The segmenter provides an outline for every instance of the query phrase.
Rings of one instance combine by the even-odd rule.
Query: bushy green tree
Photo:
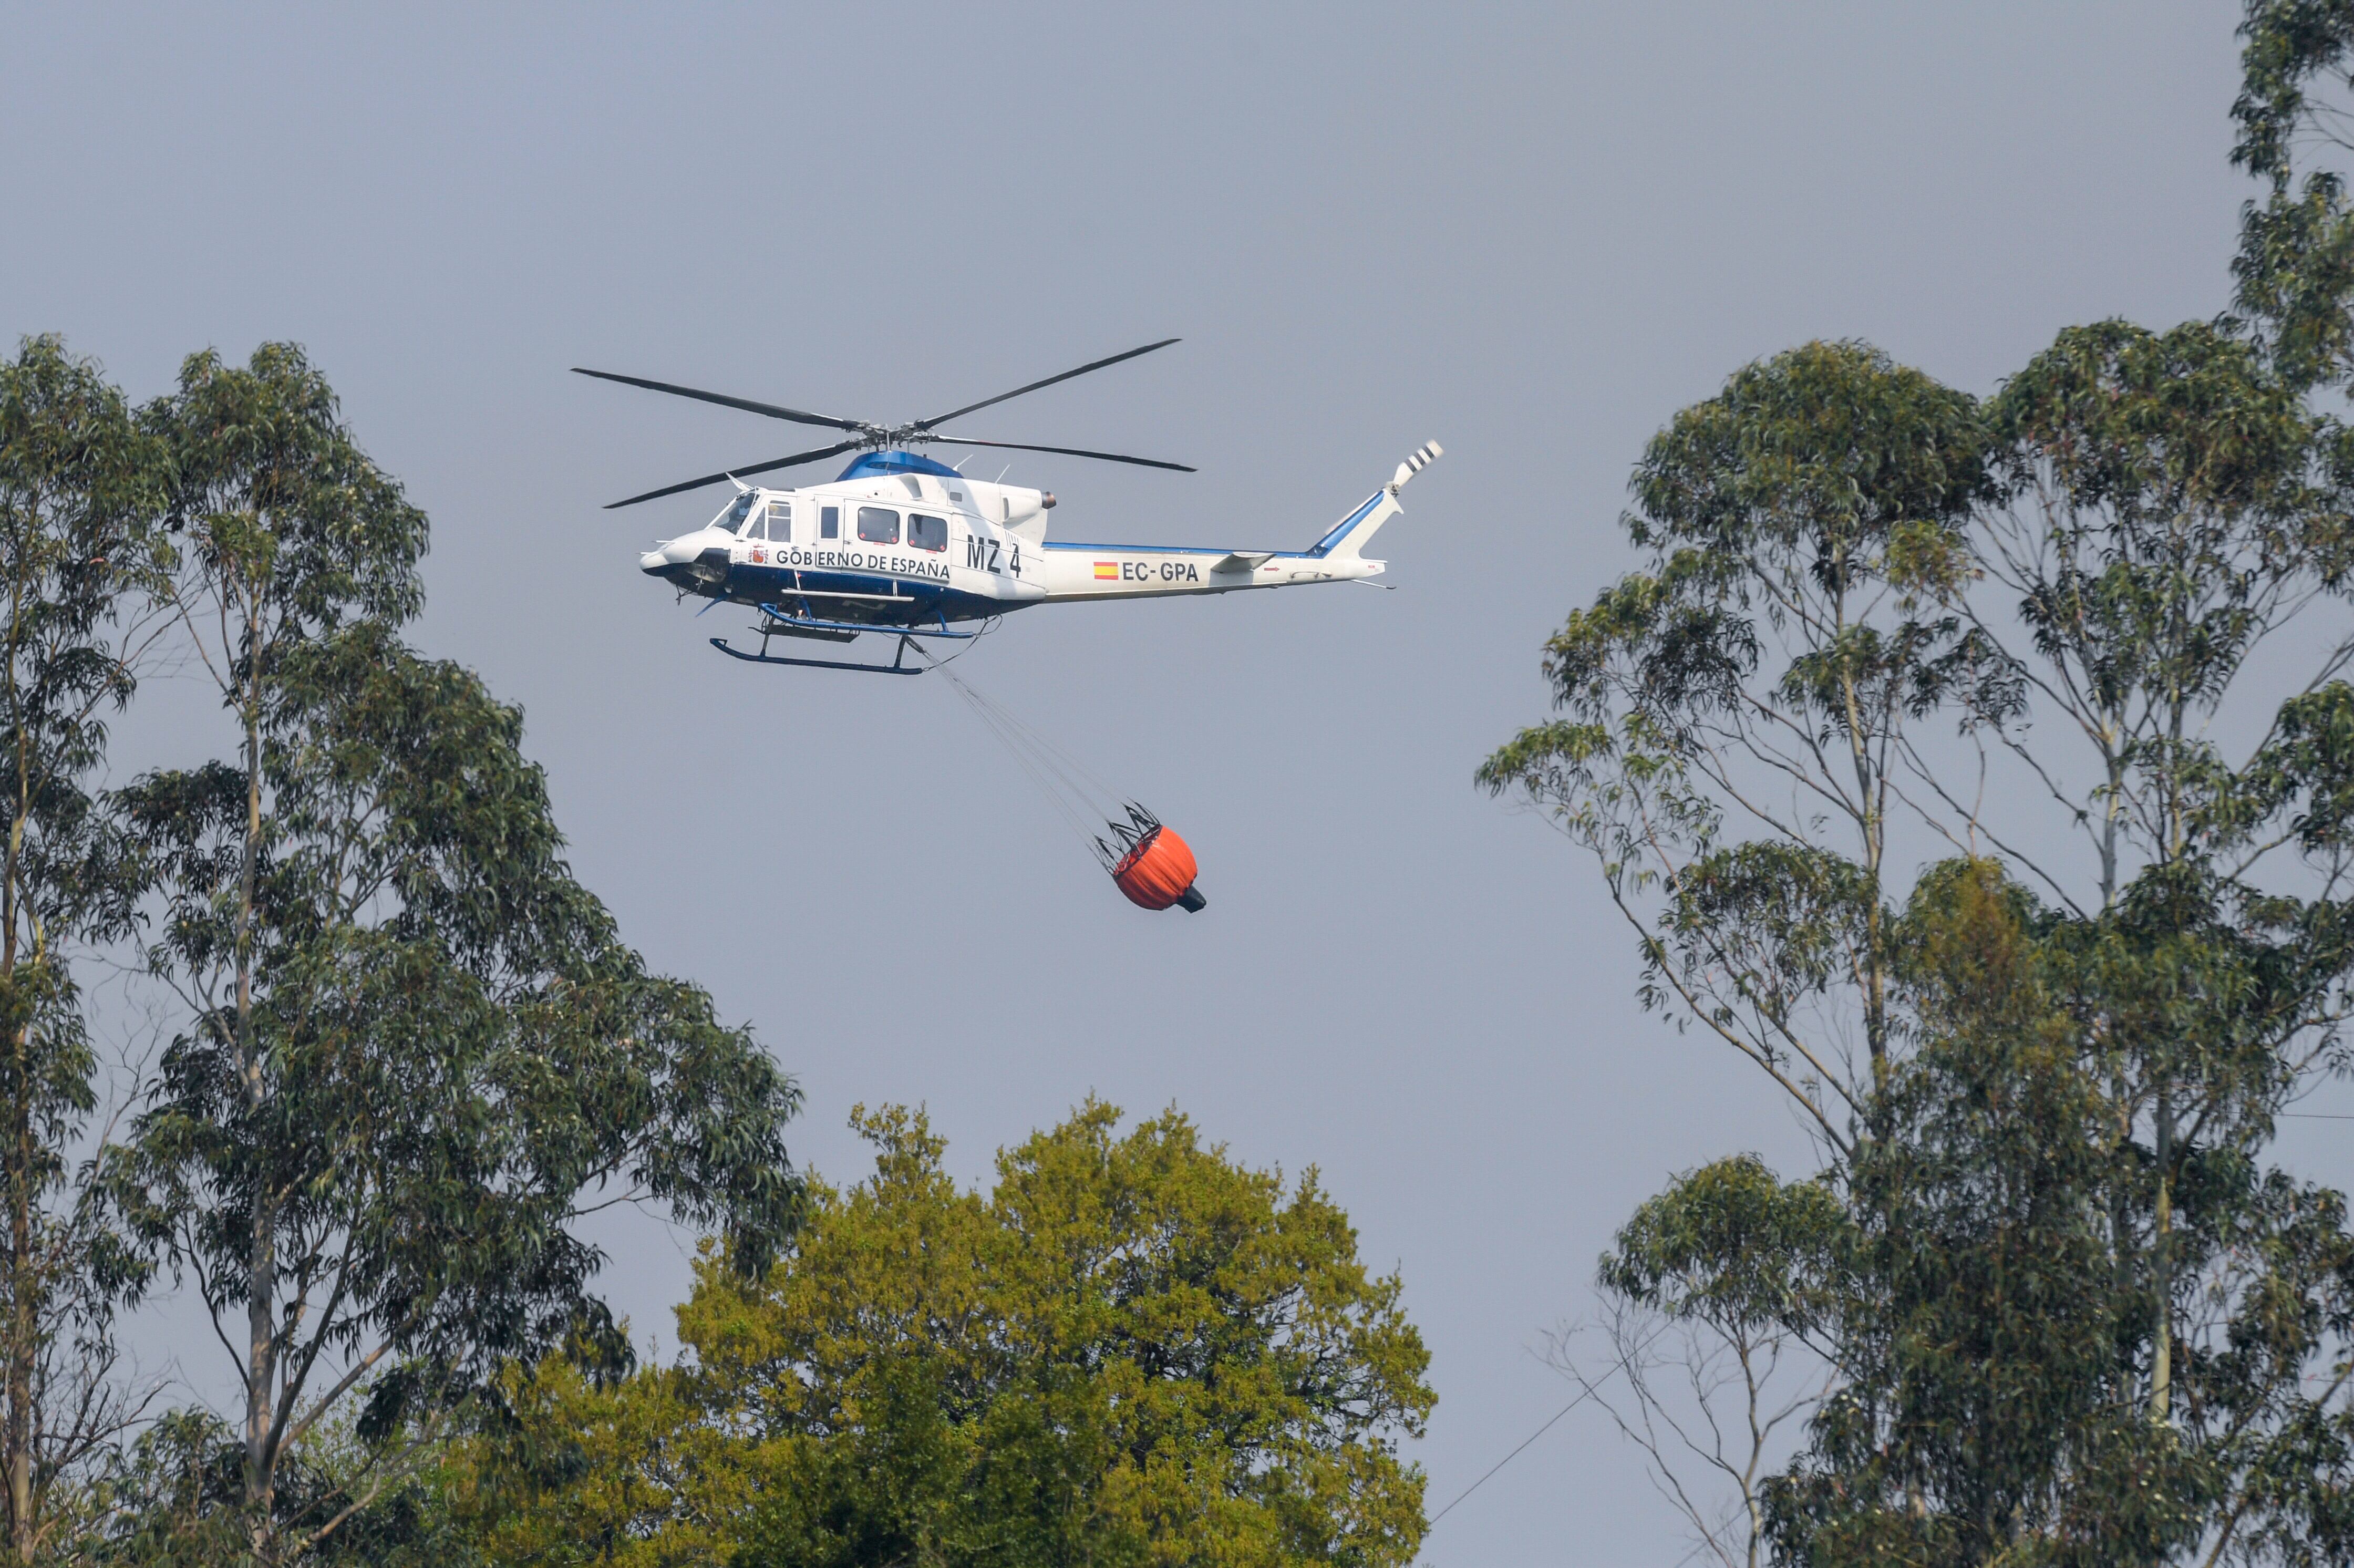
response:
[[[1119,1134],[1116,1109],[1090,1102],[1062,1125],[1001,1154],[993,1193],[961,1192],[941,1169],[942,1145],[920,1114],[895,1108],[854,1119],[877,1150],[875,1174],[844,1192],[813,1184],[808,1221],[784,1257],[756,1281],[707,1255],[679,1324],[689,1361],[643,1372],[608,1394],[560,1366],[517,1388],[518,1428],[477,1448],[485,1546],[495,1562],[778,1564],[1405,1563],[1422,1537],[1422,1477],[1395,1453],[1398,1436],[1418,1433],[1434,1399],[1422,1382],[1427,1354],[1398,1308],[1399,1280],[1367,1274],[1346,1221],[1310,1173],[1288,1190],[1278,1175],[1238,1167],[1172,1111]],[[555,1475],[536,1494],[525,1486],[535,1466]]]

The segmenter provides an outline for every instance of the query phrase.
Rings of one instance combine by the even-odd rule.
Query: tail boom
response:
[[[1352,510],[1305,551],[1273,551],[1046,541],[1042,555],[1044,585],[1050,601],[1214,593],[1314,582],[1369,578],[1385,571],[1385,562],[1365,559],[1361,552],[1381,526],[1402,511],[1398,493],[1412,476],[1444,453],[1436,441],[1426,442],[1398,467],[1391,482]]]

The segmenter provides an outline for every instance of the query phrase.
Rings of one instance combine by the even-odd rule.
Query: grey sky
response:
[[[2109,5],[560,7],[0,8],[0,333],[58,330],[143,398],[195,348],[298,339],[334,381],[365,441],[435,519],[422,646],[471,662],[526,712],[580,870],[655,963],[697,978],[768,1040],[809,1091],[796,1153],[833,1178],[858,1174],[853,1102],[927,1101],[963,1173],[1092,1091],[1137,1112],[1174,1102],[1250,1161],[1320,1169],[1377,1265],[1401,1266],[1442,1401],[1418,1457],[1443,1504],[1568,1397],[1529,1351],[1543,1327],[1585,1309],[1592,1259],[1632,1205],[1675,1170],[1744,1147],[1797,1170],[1806,1148],[1787,1113],[1729,1058],[1636,1011],[1632,944],[1569,847],[1469,787],[1485,751],[1543,711],[1537,648],[1565,611],[1632,562],[1614,523],[1643,440],[1744,361],[1812,337],[1858,336],[1981,393],[2066,324],[2117,313],[2158,325],[2221,309],[2242,181],[2226,166],[2235,5]],[[1057,536],[1290,547],[1309,542],[1426,437],[1447,447],[1378,543],[1394,585],[1035,611],[1012,619],[960,668],[1179,827],[1202,857],[1202,916],[1128,908],[945,687],[738,667],[704,645],[743,616],[692,617],[634,570],[635,551],[715,509],[701,496],[605,514],[613,497],[793,449],[792,427],[568,376],[584,364],[881,419],[911,418],[1169,334],[1182,345],[976,418],[977,434],[1140,452],[1200,465],[1193,477],[1023,456],[1008,477],[1058,492]],[[1433,1533],[1429,1563],[1672,1562],[1682,1551],[1606,1424],[1576,1413]],[[615,1231],[614,1298],[666,1341],[684,1245],[646,1224]],[[215,720],[191,682],[154,689],[122,738],[118,769],[190,753]]]

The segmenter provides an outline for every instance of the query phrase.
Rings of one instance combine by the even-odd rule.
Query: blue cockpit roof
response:
[[[837,482],[864,477],[906,473],[926,474],[949,479],[960,477],[955,470],[928,458],[902,450],[885,450],[861,454],[839,475]]]

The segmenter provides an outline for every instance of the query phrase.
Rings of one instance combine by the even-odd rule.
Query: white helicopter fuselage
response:
[[[727,510],[702,529],[659,544],[641,557],[641,569],[699,597],[766,607],[766,613],[819,624],[920,628],[985,620],[1040,603],[1211,593],[1373,577],[1385,563],[1363,557],[1363,546],[1399,507],[1399,489],[1440,450],[1433,442],[1399,467],[1392,481],[1345,515],[1308,549],[1288,551],[1050,541],[1046,536],[1052,493],[967,478],[930,459],[900,451],[867,453],[832,482],[791,489],[743,486]]]

